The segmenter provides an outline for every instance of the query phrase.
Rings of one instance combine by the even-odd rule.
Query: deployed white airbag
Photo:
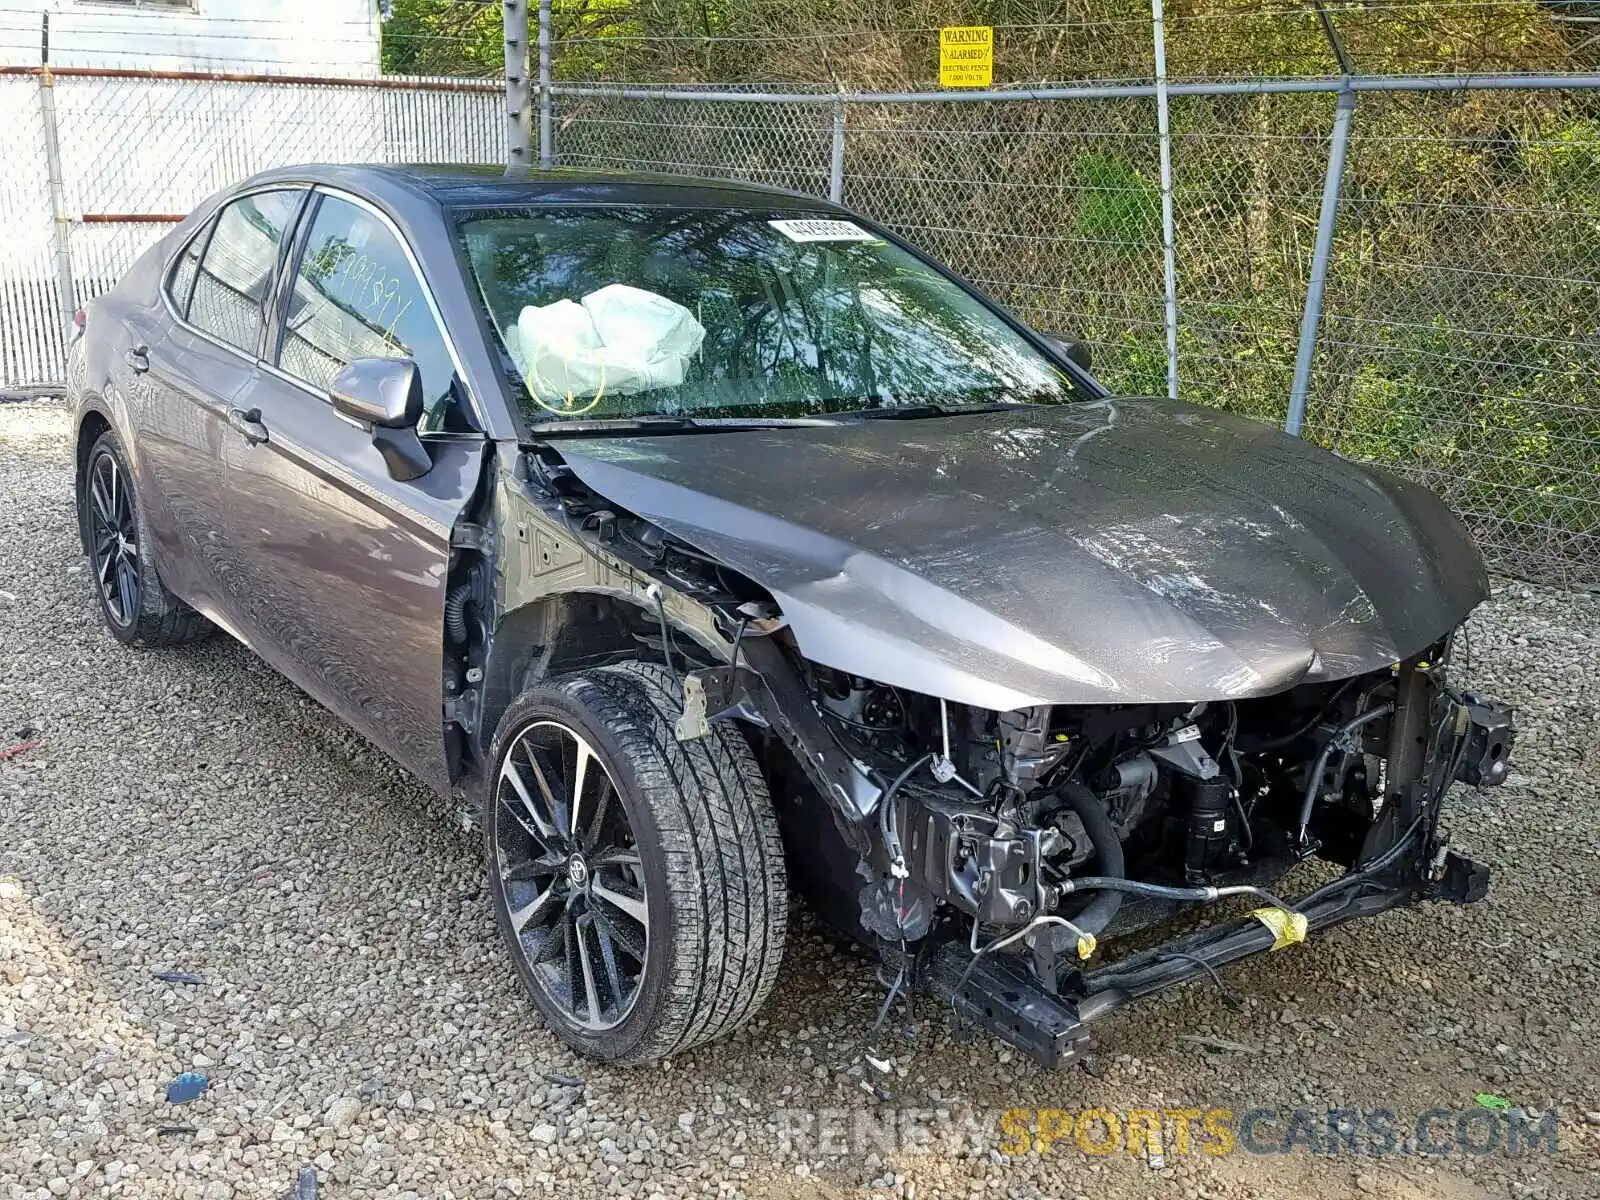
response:
[[[700,349],[706,331],[689,309],[659,294],[624,284],[610,284],[588,294],[578,304],[566,298],[544,306],[524,306],[515,327],[518,357],[531,393],[544,404],[581,398],[597,400],[604,394],[626,394],[682,384],[688,364]]]

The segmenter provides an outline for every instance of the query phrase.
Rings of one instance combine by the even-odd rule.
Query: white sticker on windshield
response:
[[[833,219],[774,219],[767,223],[791,240],[798,243],[829,242],[855,242],[878,241],[878,237],[850,221]]]

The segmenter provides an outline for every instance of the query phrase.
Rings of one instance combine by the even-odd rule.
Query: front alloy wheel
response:
[[[751,1018],[771,990],[781,959],[788,906],[783,849],[765,780],[739,730],[723,722],[702,738],[679,743],[673,727],[683,708],[678,679],[659,665],[629,662],[537,682],[516,699],[498,721],[482,795],[491,904],[521,982],[553,1032],[578,1052],[606,1061],[639,1064],[724,1036]]]
[[[502,762],[494,812],[498,872],[516,945],[542,995],[573,1025],[590,1032],[615,1028],[632,1010],[646,965],[649,939],[649,899],[634,835],[610,772],[581,733],[556,720],[540,720],[518,732]]]

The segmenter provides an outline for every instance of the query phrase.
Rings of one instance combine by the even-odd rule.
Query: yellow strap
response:
[[[1258,920],[1275,935],[1271,950],[1278,950],[1290,944],[1302,942],[1306,939],[1308,926],[1305,914],[1274,907],[1266,907],[1251,911],[1249,915]]]

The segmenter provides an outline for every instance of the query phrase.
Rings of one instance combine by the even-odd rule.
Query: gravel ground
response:
[[[1157,1197],[1322,1196],[1547,1198],[1600,1196],[1600,984],[1594,954],[1599,926],[1600,600],[1505,583],[1472,623],[1474,681],[1519,705],[1522,733],[1511,785],[1451,802],[1456,840],[1496,869],[1491,899],[1469,910],[1430,905],[1350,926],[1229,972],[1241,1009],[1207,985],[1165,994],[1097,1025],[1094,1068],[1045,1073],[988,1040],[954,1043],[926,1004],[919,1036],[897,1043],[898,1096],[877,1110],[846,1069],[881,994],[866,958],[822,941],[800,913],[779,987],[759,1022],[729,1041],[648,1070],[610,1070],[576,1059],[542,1028],[519,993],[487,912],[477,837],[463,828],[457,803],[433,795],[227,638],[180,652],[130,653],[101,631],[71,524],[66,410],[50,404],[0,404],[0,744],[41,743],[0,763],[0,1196],[280,1197],[311,1167],[325,1197],[577,1195]],[[1068,1138],[1045,1154],[1001,1155],[997,1114],[1008,1108],[1161,1107],[1389,1108],[1402,1115],[1470,1105],[1481,1090],[1560,1115],[1558,1153],[1421,1156],[1190,1154],[1086,1155]],[[166,1083],[189,1069],[211,1077],[210,1091],[181,1108],[165,1102]],[[158,982],[153,971],[194,971],[200,985]],[[932,1144],[898,1144],[883,1135],[898,1127]]]

